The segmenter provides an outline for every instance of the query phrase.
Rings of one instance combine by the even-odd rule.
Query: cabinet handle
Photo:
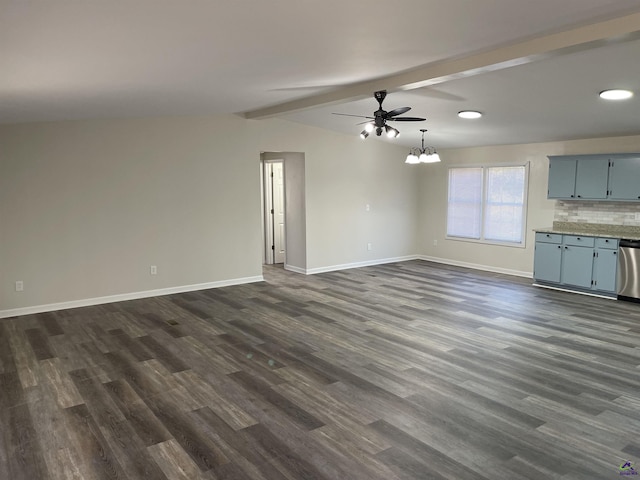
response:
[[[563,247],[566,249],[568,249],[568,246]]]
[[[550,234],[546,234],[546,237],[549,238],[550,238]]]
[[[577,240],[579,241],[582,239],[579,237],[577,237]]]
[[[606,238],[605,243],[608,243],[610,241],[607,239]]]
[[[617,255],[617,251],[616,253],[614,250],[613,255]]]
[[[563,247],[560,245],[558,245],[558,248],[560,249]]]
[[[577,195],[578,198],[582,198],[581,195]]]
[[[573,193],[571,196],[570,194],[570,198],[574,198],[574,197]]]

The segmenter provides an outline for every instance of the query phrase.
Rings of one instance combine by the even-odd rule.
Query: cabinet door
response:
[[[537,280],[556,283],[560,283],[562,246],[562,245],[550,243],[536,242],[535,246],[534,263],[534,278]]]
[[[594,249],[589,247],[569,246],[563,245],[562,252],[561,281],[564,284],[585,288],[591,288],[592,284],[593,259]]]
[[[640,200],[640,155],[634,157],[613,159],[611,163],[609,183],[609,198],[615,200]]]
[[[601,158],[593,158],[577,159],[575,187],[575,198],[590,199],[607,199],[609,167],[609,160],[606,156]]]
[[[574,198],[575,190],[576,172],[577,160],[574,158],[567,158],[549,157],[548,198],[552,198],[567,199]]]
[[[593,276],[594,282],[593,289],[608,292],[616,292],[616,278],[617,272],[618,254],[617,250],[605,249],[596,249],[596,256],[594,259],[594,272]]]

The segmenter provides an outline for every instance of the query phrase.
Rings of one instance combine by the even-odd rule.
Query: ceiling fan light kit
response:
[[[385,128],[387,137],[390,138],[395,138],[399,136],[400,132],[396,129],[388,125],[386,125]]]
[[[382,90],[374,93],[374,98],[377,100],[379,107],[373,114],[373,116],[367,116],[337,113],[333,115],[350,116],[368,119],[369,121],[365,122],[364,130],[360,133],[360,137],[364,139],[368,137],[369,133],[375,131],[376,136],[381,136],[384,131],[389,139],[399,137],[400,132],[386,123],[390,121],[409,121],[413,122],[426,120],[425,118],[417,117],[402,117],[398,116],[410,111],[411,107],[403,107],[397,108],[391,111],[386,111],[382,108],[382,104],[387,94],[386,90]]]
[[[441,161],[441,160],[435,148],[430,146],[426,147],[424,145],[424,133],[428,130],[424,129],[419,129],[422,133],[422,142],[420,148],[411,148],[409,154],[404,162],[407,164],[432,163],[436,163]]]

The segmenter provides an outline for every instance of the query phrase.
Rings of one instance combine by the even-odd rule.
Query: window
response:
[[[524,232],[526,221],[526,206],[528,165],[512,166],[449,168],[448,208],[447,215],[447,236],[455,238],[473,240],[489,243],[524,245]]]

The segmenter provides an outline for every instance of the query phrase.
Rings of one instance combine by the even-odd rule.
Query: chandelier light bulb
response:
[[[420,161],[418,157],[415,154],[411,153],[406,157],[405,163],[410,164],[416,164],[420,163]]]

